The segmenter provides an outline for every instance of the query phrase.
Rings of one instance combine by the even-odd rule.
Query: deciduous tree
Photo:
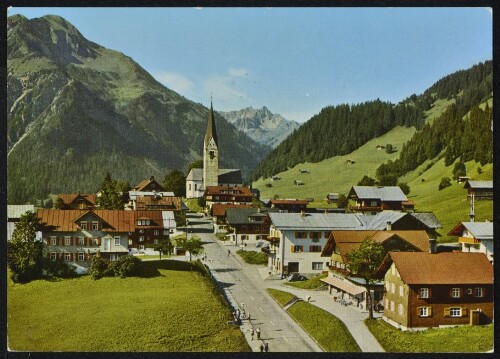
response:
[[[162,184],[166,191],[172,191],[177,196],[184,197],[186,194],[186,178],[183,172],[177,170],[173,170],[168,172],[165,176]]]

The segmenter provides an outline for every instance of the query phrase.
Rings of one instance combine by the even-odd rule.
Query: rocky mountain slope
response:
[[[261,144],[266,144],[274,148],[278,146],[283,140],[295,130],[299,128],[300,124],[294,121],[289,121],[279,114],[273,114],[265,106],[261,109],[254,109],[250,107],[236,111],[224,112],[218,111],[227,121],[231,123],[239,130],[246,134],[255,141]]]
[[[95,191],[109,170],[115,178],[127,180],[132,184],[151,175],[163,177],[168,170],[175,169],[185,170],[190,162],[201,158],[208,108],[187,99],[163,86],[129,57],[98,45],[84,38],[76,28],[61,17],[47,16],[30,20],[20,15],[8,17],[7,48],[7,95],[8,203],[22,203],[45,198],[51,193]],[[257,165],[268,149],[256,143],[221,117],[215,115],[220,141],[221,167],[240,168],[246,175]]]

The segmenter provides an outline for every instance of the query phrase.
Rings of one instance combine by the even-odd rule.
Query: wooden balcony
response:
[[[479,240],[475,238],[465,237],[459,237],[458,241],[459,243],[474,244],[479,244],[480,242]]]

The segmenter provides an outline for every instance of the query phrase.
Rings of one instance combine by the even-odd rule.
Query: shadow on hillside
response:
[[[218,269],[212,269],[212,271],[217,272],[223,273],[237,271],[239,270],[235,268],[220,268]]]

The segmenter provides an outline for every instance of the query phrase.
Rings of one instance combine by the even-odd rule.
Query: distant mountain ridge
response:
[[[151,175],[161,178],[171,169],[186,170],[190,162],[201,158],[208,111],[203,105],[192,102],[162,85],[130,58],[118,52],[103,47],[84,38],[76,28],[61,17],[50,15],[30,20],[20,15],[8,16],[7,33],[7,99],[8,203],[23,203],[46,198],[51,193],[63,193],[75,191],[90,192],[97,190],[106,172],[110,171],[114,178],[127,180],[132,184]],[[240,168],[245,176],[253,169],[270,148],[261,146],[216,114],[216,119],[222,167]]]
[[[295,130],[299,128],[300,124],[294,121],[287,120],[279,114],[274,114],[265,106],[260,109],[255,109],[251,107],[236,111],[230,111],[228,112],[218,111],[227,121],[231,123],[239,130],[243,132],[259,144],[266,144],[274,148],[278,146],[283,140]]]

